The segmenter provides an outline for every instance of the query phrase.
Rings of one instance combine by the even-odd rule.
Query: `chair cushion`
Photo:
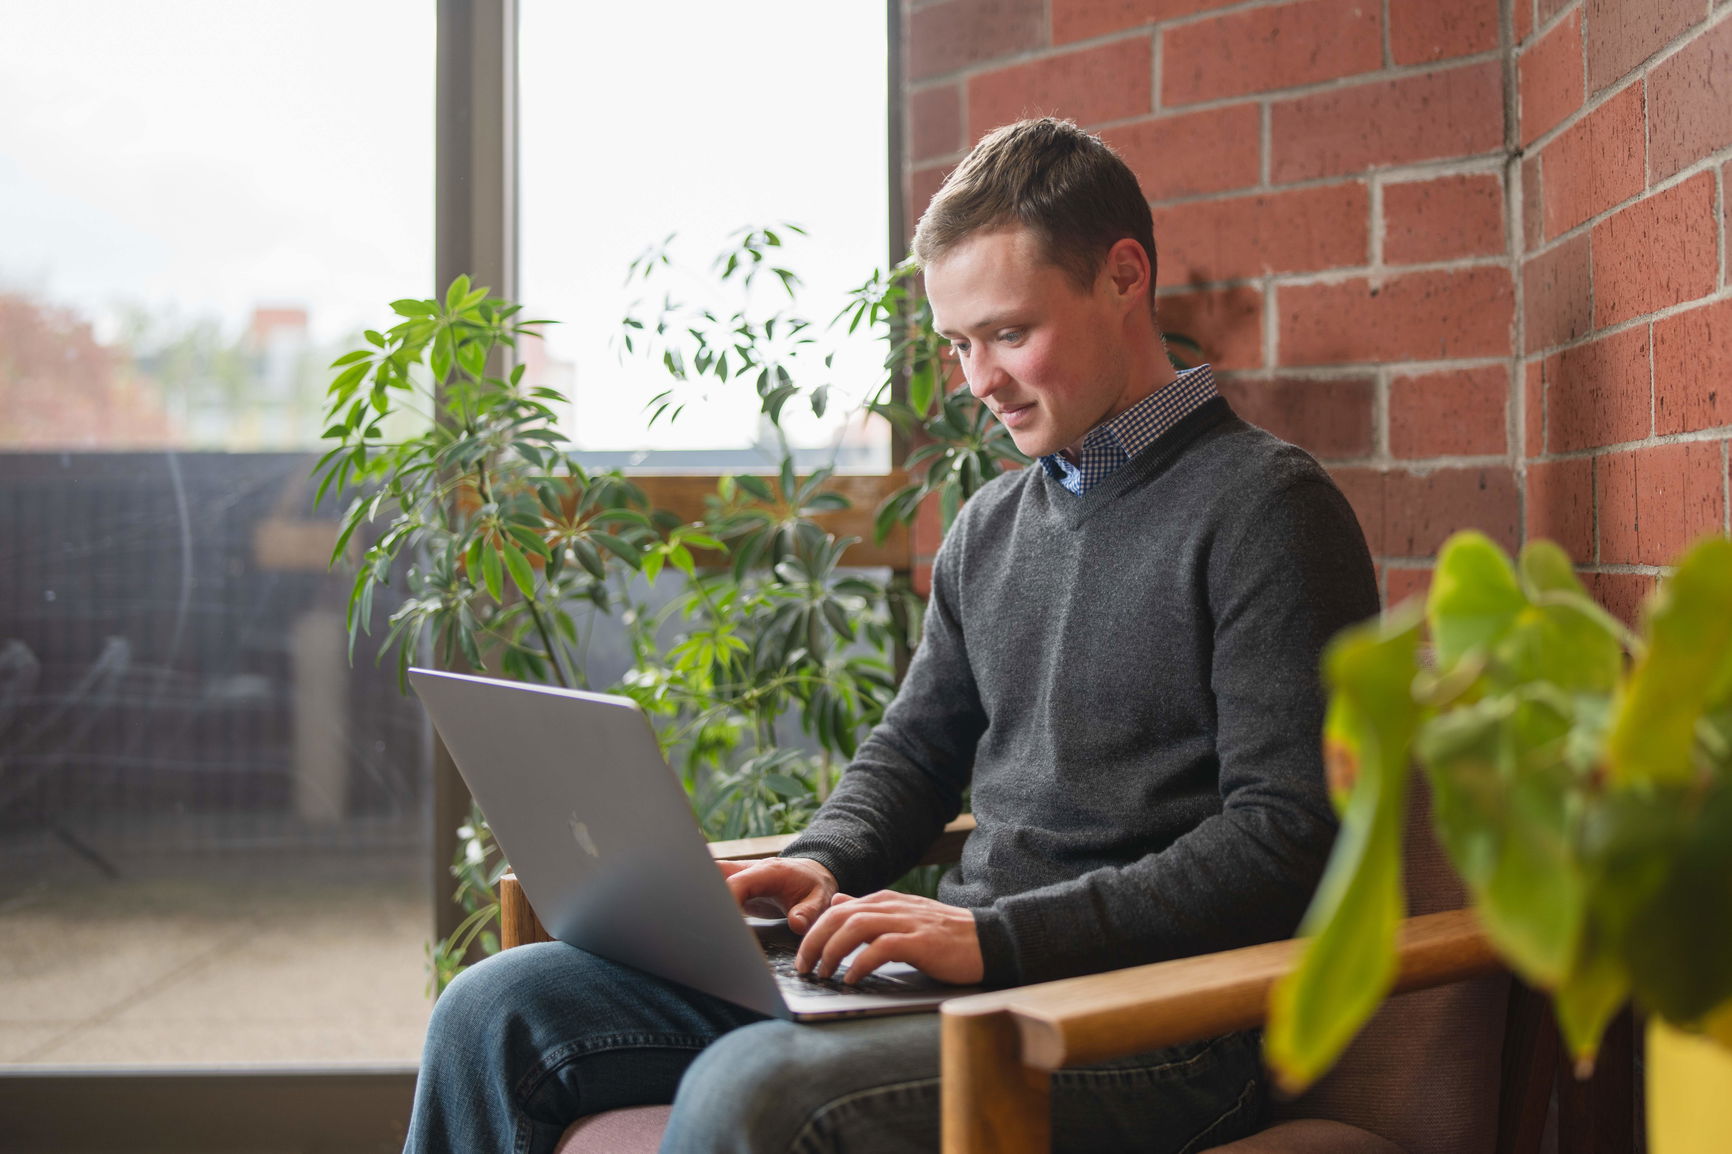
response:
[[[1248,1137],[1213,1149],[1212,1154],[1405,1154],[1400,1149],[1385,1139],[1369,1132],[1337,1122],[1311,1119],[1280,1123]]]
[[[671,1110],[669,1105],[652,1105],[614,1110],[582,1118],[572,1124],[563,1134],[555,1154],[656,1154]]]

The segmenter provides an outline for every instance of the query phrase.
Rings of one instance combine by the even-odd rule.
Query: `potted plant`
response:
[[[1650,1015],[1650,1131],[1658,1154],[1732,1148],[1732,822],[1732,541],[1710,537],[1691,548],[1646,603],[1639,632],[1630,631],[1591,600],[1561,548],[1543,539],[1524,547],[1516,564],[1484,535],[1467,531],[1445,543],[1424,608],[1406,603],[1336,637],[1323,657],[1331,697],[1324,737],[1331,791],[1342,818],[1341,834],[1301,931],[1311,939],[1298,966],[1272,993],[1266,1045],[1271,1065],[1285,1088],[1302,1089],[1327,1069],[1391,987],[1395,925],[1403,914],[1400,841],[1410,765],[1416,759],[1431,787],[1434,827],[1493,946],[1522,980],[1550,994],[1564,1042],[1580,1068],[1590,1065],[1606,1024],[1631,998]],[[1681,1084],[1717,1085],[1719,1092],[1691,1096],[1691,1109],[1721,1109],[1718,1132],[1699,1119],[1681,1125],[1663,1106]],[[1716,1074],[1678,1075],[1665,1066],[1680,1053],[1723,1063]]]
[[[558,415],[567,398],[526,378],[510,354],[550,322],[522,319],[520,308],[459,276],[441,298],[392,301],[396,323],[333,362],[317,497],[346,501],[331,560],[358,559],[346,615],[350,640],[370,628],[376,594],[387,587],[395,595],[383,647],[402,673],[414,659],[587,688],[586,639],[601,612],[626,621],[634,668],[612,690],[636,697],[657,725],[707,834],[721,839],[795,830],[803,825],[894,691],[893,652],[916,639],[921,605],[905,579],[882,580],[844,567],[849,540],[826,530],[821,518],[847,505],[822,467],[800,475],[781,419],[796,400],[823,414],[830,387],[797,380],[806,365],[822,380],[830,359],[793,357],[821,328],[790,309],[799,278],[777,259],[783,236],[775,229],[745,229],[715,262],[712,289],[740,288],[740,305],[675,304],[670,293],[648,316],[627,315],[621,327],[624,352],[662,362],[670,390],[649,400],[650,420],[675,418],[684,402],[673,390],[751,386],[774,443],[766,474],[722,477],[700,520],[652,508],[643,490],[620,475],[590,472],[577,463]],[[433,989],[442,989],[473,949],[497,950],[495,888],[504,864],[480,813],[462,825],[452,868],[466,916],[451,937],[428,948]],[[929,377],[936,362],[929,324],[906,324],[905,269],[874,277],[850,296],[847,335],[890,335],[885,383],[917,342]],[[632,278],[650,283],[673,264],[664,243],[633,264]],[[682,579],[680,592],[652,606],[646,590],[667,572]],[[760,271],[787,295],[778,307],[748,292]],[[926,478],[926,489],[945,493],[960,484],[954,473]],[[982,451],[974,479],[999,469],[1000,460]],[[894,515],[908,521],[916,509],[904,502]],[[888,406],[883,382],[871,403]]]

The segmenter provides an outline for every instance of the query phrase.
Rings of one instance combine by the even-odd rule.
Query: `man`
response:
[[[1041,465],[992,482],[965,506],[938,556],[924,637],[896,699],[808,830],[779,859],[722,867],[741,905],[777,907],[804,936],[798,963],[828,977],[859,946],[844,981],[896,959],[952,983],[1025,983],[1251,943],[1291,934],[1318,878],[1335,828],[1320,765],[1319,651],[1335,630],[1377,611],[1370,560],[1351,509],[1312,459],[1234,417],[1205,367],[1175,376],[1154,319],[1155,250],[1148,208],[1130,170],[1098,140],[1066,122],[1038,119],[992,132],[954,172],[922,218],[914,240],[938,328],[952,343],[969,386]],[[429,1036],[410,1149],[548,1149],[571,1117],[631,1103],[674,1101],[664,1151],[923,1151],[937,1149],[937,1020],[929,1014],[811,1026],[775,1021],[557,945],[511,951],[465,974],[440,1001]],[[1055,1078],[1054,1131],[1060,1149],[1202,1150],[1255,1128],[1261,1103],[1256,1036],[1245,1033]],[[958,811],[967,786],[978,825],[936,901],[884,891]]]

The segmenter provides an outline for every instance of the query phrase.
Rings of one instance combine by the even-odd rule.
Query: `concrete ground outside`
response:
[[[417,1061],[430,1006],[426,993],[425,948],[431,924],[424,851],[274,848],[177,853],[161,849],[108,856],[100,868],[52,836],[0,839],[0,1063],[37,1065],[262,1063],[293,1064],[405,1063]]]

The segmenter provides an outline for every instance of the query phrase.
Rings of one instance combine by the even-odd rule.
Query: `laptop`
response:
[[[744,917],[709,853],[682,786],[661,752],[648,718],[629,698],[412,667],[409,678],[493,832],[547,932],[562,942],[772,1016],[798,1021],[922,1011],[974,989],[943,984],[900,962],[882,966],[855,986],[793,973],[793,955],[800,939],[782,921]]]

